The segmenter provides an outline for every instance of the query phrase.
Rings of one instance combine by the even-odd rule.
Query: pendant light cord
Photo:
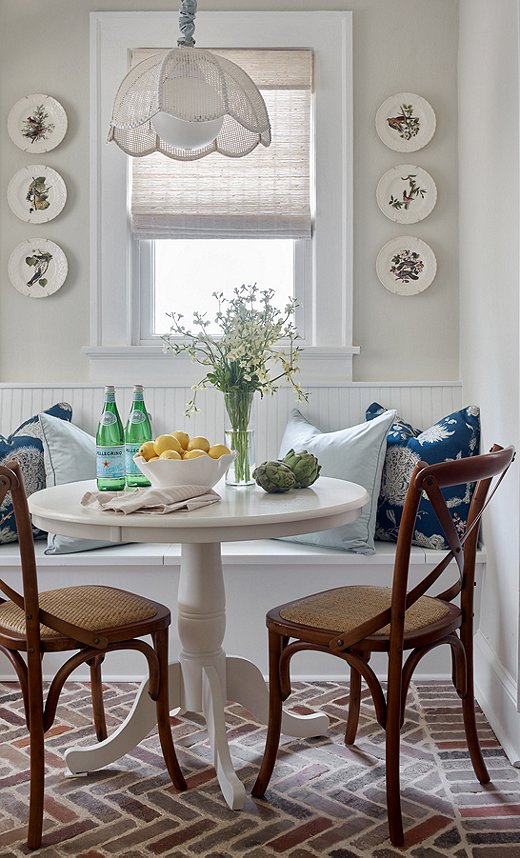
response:
[[[194,20],[197,8],[197,0],[182,0],[180,11],[179,24],[179,28],[181,35],[177,42],[178,47],[192,47],[196,44],[193,36],[195,28]]]

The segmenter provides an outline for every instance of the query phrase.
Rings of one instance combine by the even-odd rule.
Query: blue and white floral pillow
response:
[[[396,542],[406,493],[414,467],[420,459],[430,464],[453,460],[478,454],[480,447],[480,412],[478,406],[468,406],[445,417],[423,432],[398,417],[389,430],[387,436],[387,448],[383,470],[377,511],[375,539]],[[414,533],[413,543],[424,548],[448,549],[436,516],[429,501],[423,497],[420,502]],[[473,487],[472,483],[443,489],[443,493],[457,528],[464,533]],[[366,411],[366,419],[370,420],[384,412],[385,408],[377,403],[372,403]]]
[[[45,487],[45,473],[42,438],[42,430],[38,414],[23,422],[9,437],[0,436],[0,464],[4,465],[11,460],[15,460],[20,466],[27,495]],[[17,541],[17,534],[10,492],[0,506],[0,544]],[[72,415],[72,407],[67,403],[57,403],[45,412],[70,422]],[[33,528],[33,536],[36,538],[47,535],[37,528]]]

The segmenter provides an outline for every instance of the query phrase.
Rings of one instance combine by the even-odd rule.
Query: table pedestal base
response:
[[[69,775],[86,774],[111,764],[138,745],[156,727],[156,713],[155,704],[147,694],[148,681],[144,681],[139,688],[132,708],[126,719],[110,737],[96,744],[79,748],[71,748],[65,752],[65,760]],[[219,675],[213,666],[204,667],[203,692],[203,712],[208,728],[208,735],[212,746],[213,762],[224,798],[231,809],[239,810],[243,807],[245,799],[245,789],[234,770],[226,734],[224,699]],[[243,658],[228,656],[226,660],[228,699],[242,705],[262,723],[267,723],[268,703],[268,691],[260,670],[252,663]],[[300,738],[326,734],[329,724],[328,716],[322,714],[299,715],[284,710],[282,721],[282,733]],[[182,681],[181,666],[179,662],[173,662],[169,667],[170,707],[173,714],[181,714]]]
[[[179,661],[171,664],[169,670],[170,708],[176,714],[189,711],[202,713],[206,719],[216,773],[224,798],[231,809],[240,810],[245,802],[245,789],[234,770],[227,741],[224,709],[226,700],[238,702],[265,725],[268,720],[268,691],[260,670],[246,659],[226,655],[222,648],[225,629],[225,597],[219,543],[183,545],[178,600],[178,626],[182,649]],[[92,746],[70,749],[64,755],[70,774],[86,773],[108,765],[130,751],[149,734],[156,724],[156,709],[147,692],[148,682],[143,681],[128,717],[110,737]],[[329,723],[327,716],[319,714],[302,716],[284,711],[281,731],[296,738],[321,735],[327,731]]]

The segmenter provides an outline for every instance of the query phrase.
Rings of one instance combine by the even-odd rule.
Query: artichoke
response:
[[[317,458],[311,453],[305,450],[297,452],[291,448],[282,461],[290,468],[294,475],[296,482],[295,488],[305,488],[311,485],[318,478],[321,468]]]
[[[269,493],[279,493],[286,492],[296,487],[296,479],[291,469],[281,461],[266,461],[259,465],[253,472],[253,477],[259,486]]]

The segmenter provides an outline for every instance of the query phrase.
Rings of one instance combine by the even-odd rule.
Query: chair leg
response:
[[[268,727],[265,750],[260,770],[252,790],[252,796],[257,797],[263,796],[268,786],[275,763],[280,739],[282,716],[282,696],[280,682],[279,662],[283,647],[282,637],[269,629],[269,706]]]
[[[87,662],[90,668],[91,693],[94,725],[96,734],[98,741],[102,741],[107,738],[108,733],[107,729],[102,688],[102,677],[101,666],[104,659],[104,655],[100,655],[95,657]]]
[[[387,714],[386,725],[386,785],[388,821],[390,840],[394,846],[402,846],[404,842],[404,837],[401,806],[400,789],[400,737],[401,715],[401,666],[394,666],[393,671],[390,663],[388,679]]]
[[[350,670],[350,681],[349,696],[348,713],[345,734],[345,744],[348,745],[354,744],[357,732],[360,711],[362,679],[361,675],[357,669],[351,665]],[[370,654],[366,655],[359,653],[359,656],[368,662]]]
[[[466,692],[462,700],[462,711],[467,744],[472,764],[478,781],[483,784],[490,782],[490,776],[483,757],[480,745],[476,723],[473,666],[473,643],[472,628],[465,634],[461,630],[461,634],[466,654]]]
[[[27,844],[28,848],[32,850],[37,849],[41,846],[43,822],[45,763],[43,711],[43,692],[40,655],[29,655],[29,662],[32,658],[33,663],[29,665],[29,672],[30,680],[28,692],[28,708],[29,712],[28,723],[30,747],[30,785],[29,818]]]
[[[168,630],[164,629],[155,633],[153,637],[155,651],[157,655],[159,668],[159,689],[156,704],[158,732],[163,754],[172,782],[178,791],[183,791],[187,789],[187,784],[179,765],[173,742],[169,717],[168,665]]]
[[[27,845],[29,849],[37,849],[41,846],[43,822],[44,788],[44,735],[42,722],[35,723],[35,718],[30,729],[30,790],[29,819]]]

